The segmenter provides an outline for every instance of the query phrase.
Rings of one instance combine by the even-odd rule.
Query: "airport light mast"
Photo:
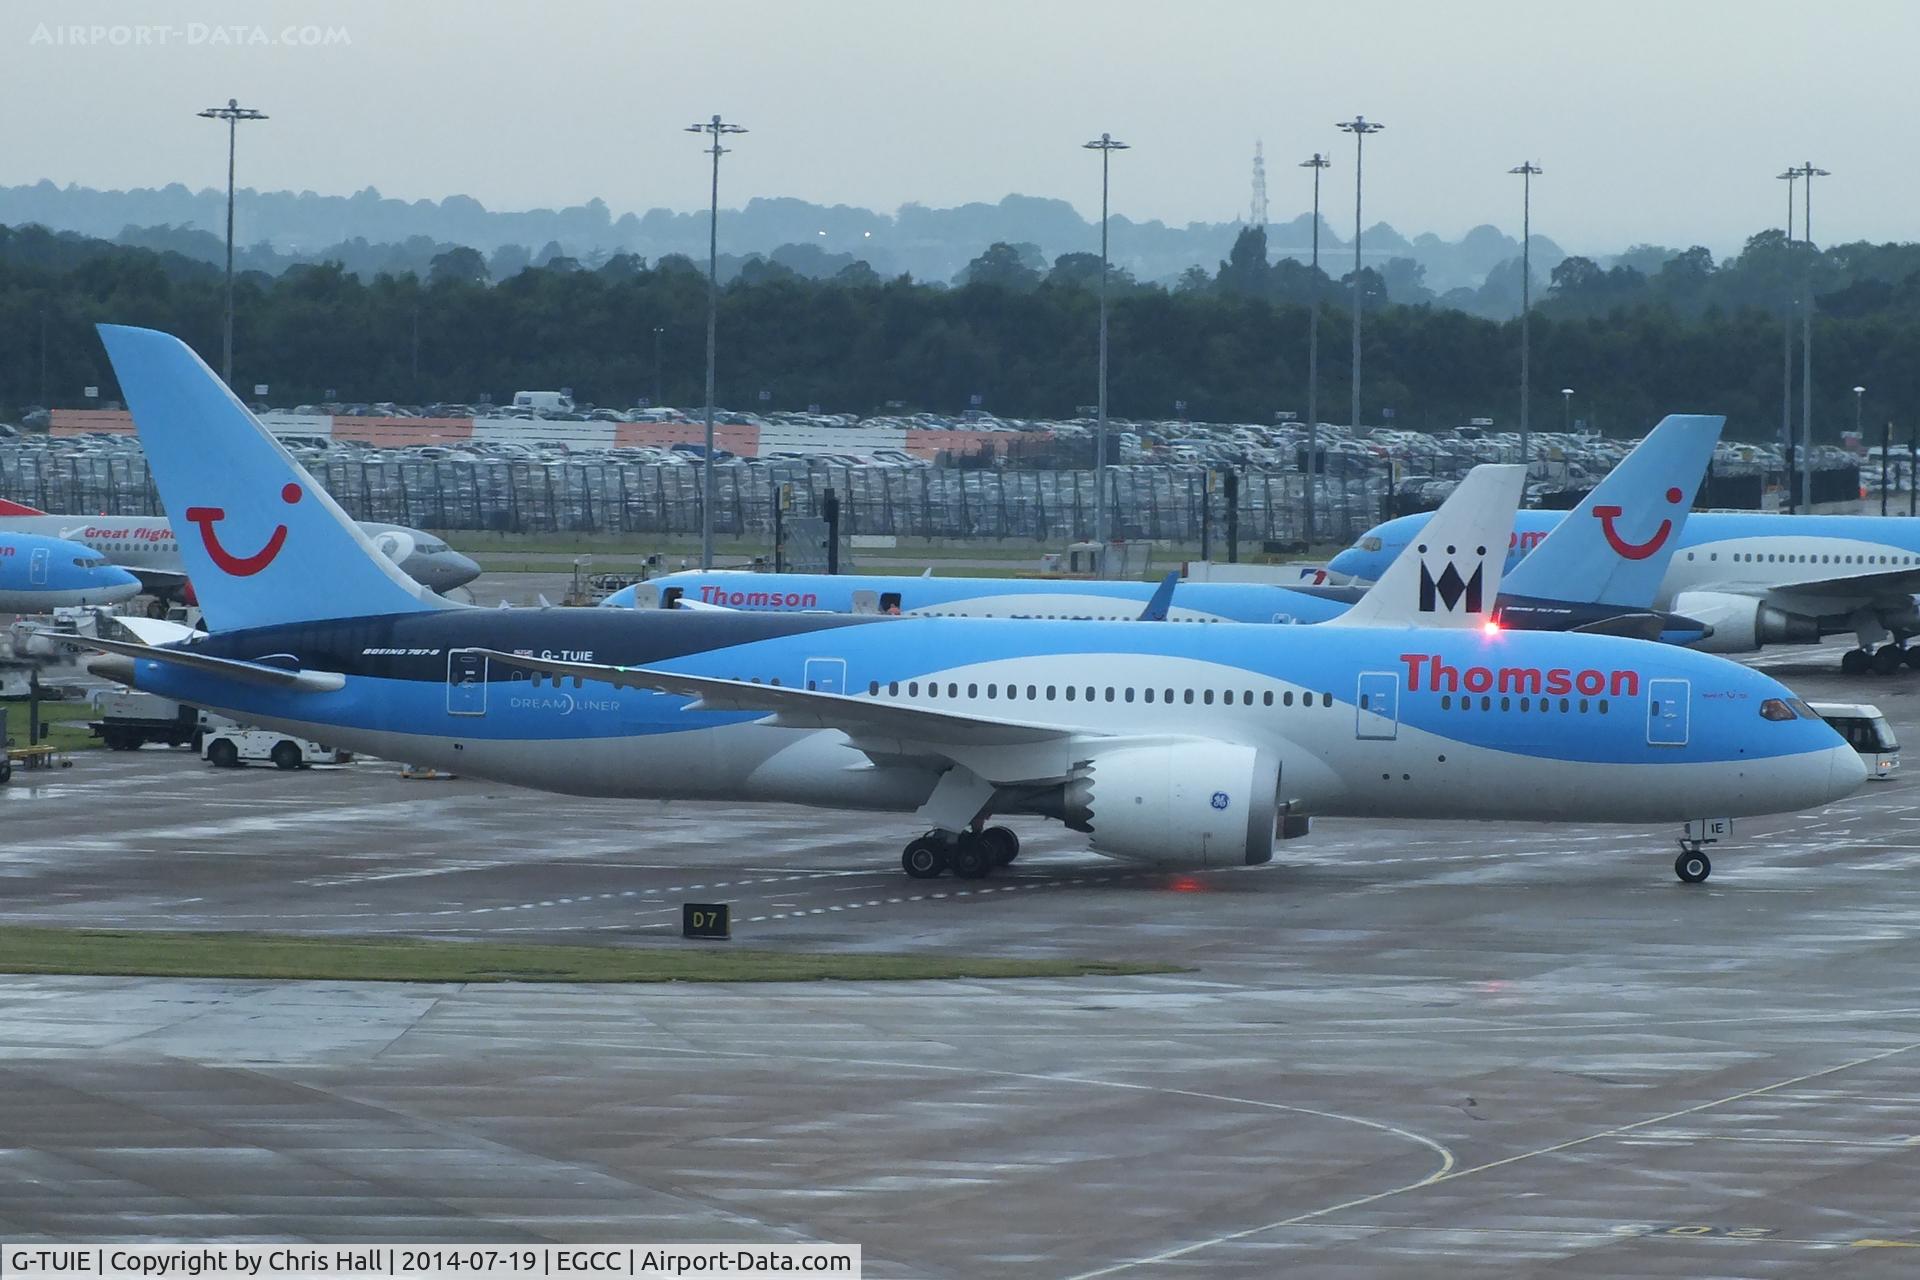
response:
[[[706,336],[705,400],[705,424],[702,493],[701,538],[701,564],[703,569],[712,569],[714,558],[713,513],[716,491],[714,463],[715,441],[715,377],[717,310],[717,206],[720,157],[729,150],[721,142],[723,135],[747,133],[744,127],[726,122],[716,113],[708,122],[689,125],[685,131],[710,135],[712,164],[710,214],[709,291]]]
[[[1304,512],[1306,540],[1310,547],[1314,542],[1316,530],[1315,508],[1318,460],[1317,437],[1318,345],[1317,334],[1321,302],[1319,261],[1320,201],[1321,171],[1331,166],[1322,153],[1317,153],[1299,165],[1313,170],[1311,275],[1310,286],[1307,416],[1307,443],[1308,449]]]
[[[1507,171],[1523,177],[1523,232],[1522,241],[1523,259],[1520,379],[1520,419],[1521,463],[1530,470],[1532,463],[1530,431],[1530,179],[1544,171],[1529,160]]]
[[[224,120],[229,124],[229,154],[226,220],[225,291],[222,380],[231,388],[234,317],[233,279],[235,194],[235,162],[238,122],[266,120],[268,116],[259,110],[239,106],[236,99],[230,98],[225,107],[212,107],[196,113],[201,118]]]
[[[1814,308],[1813,281],[1814,246],[1811,234],[1811,194],[1814,177],[1831,176],[1829,171],[1815,167],[1809,160],[1797,172],[1806,181],[1803,189],[1802,230],[1807,249],[1807,265],[1801,312],[1802,330],[1802,443],[1801,490],[1803,507],[1810,512],[1812,507],[1812,414],[1813,400],[1811,362],[1811,316]]]
[[[1110,157],[1114,151],[1129,149],[1129,144],[1114,139],[1104,131],[1099,139],[1084,143],[1083,148],[1100,151],[1102,170],[1101,236],[1101,270],[1099,290],[1098,379],[1097,416],[1095,450],[1096,505],[1095,512],[1095,541],[1104,546],[1109,538],[1106,504],[1107,429],[1108,419],[1108,300],[1109,246],[1108,233]]]
[[[1363,291],[1361,268],[1362,167],[1364,139],[1367,135],[1381,131],[1386,126],[1357,115],[1352,121],[1336,122],[1337,129],[1354,135],[1356,146],[1354,268],[1352,294],[1351,403],[1350,430],[1358,432],[1361,413],[1362,335]]]
[[[1788,510],[1792,512],[1796,506],[1797,481],[1792,414],[1792,323],[1796,298],[1789,283],[1787,303],[1783,311],[1783,394],[1781,443],[1786,463],[1786,494]],[[1788,270],[1790,275],[1793,236],[1795,183],[1800,175],[1798,168],[1790,167],[1775,177],[1787,182],[1787,217],[1785,229]]]

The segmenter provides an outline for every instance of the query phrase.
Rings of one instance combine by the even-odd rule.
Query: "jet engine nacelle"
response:
[[[1796,644],[1817,642],[1821,636],[1817,618],[1785,612],[1757,597],[1721,592],[1681,592],[1672,601],[1670,610],[1710,626],[1711,633],[1693,647],[1709,652],[1724,653],[1754,652],[1766,644]]]
[[[1272,859],[1279,769],[1273,758],[1248,746],[1204,740],[1184,740],[1158,744],[1118,746],[1091,759],[1066,789],[1064,817],[1071,828],[1091,832],[1090,846],[1097,852],[1129,860],[1193,867],[1265,864]]]

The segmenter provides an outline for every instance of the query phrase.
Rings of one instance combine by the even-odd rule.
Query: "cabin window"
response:
[[[1452,700],[1450,695],[1443,694],[1440,701],[1440,706],[1442,710],[1450,710],[1452,705]]]
[[[900,691],[900,687],[898,681],[889,682],[888,691],[890,696],[898,697]]]
[[[967,687],[967,695],[970,700],[978,697],[978,687],[977,683],[970,683]]]
[[[1028,685],[1026,691],[1027,700],[1037,700],[1037,688],[1033,685]]]
[[[1077,691],[1075,686],[1065,686],[1065,693],[1066,700],[1071,701],[1077,700]]]
[[[1526,712],[1531,709],[1531,698],[1522,695],[1519,702],[1519,711]]]
[[[990,699],[997,697],[998,684],[990,683],[986,686],[987,692],[986,696]]]
[[[948,686],[948,698],[958,698],[958,687],[957,682],[950,682]]]
[[[1190,705],[1194,703],[1195,699],[1195,691],[1189,688],[1184,691],[1184,703]]]
[[[1609,710],[1609,701],[1606,699],[1600,699],[1597,705],[1598,712],[1603,715],[1607,714]]]
[[[876,681],[870,681],[869,692],[870,697],[878,694],[879,690],[879,683]],[[759,679],[756,677],[753,682],[759,684]]]
[[[1046,686],[1046,699],[1052,701],[1056,699],[1056,686]]]
[[[1264,692],[1263,697],[1263,706],[1270,707],[1274,705],[1274,696],[1273,691],[1269,690]]]
[[[1322,693],[1322,703],[1323,707],[1331,708],[1334,700],[1333,696],[1330,692]]]
[[[1212,705],[1214,702],[1214,691],[1210,689],[1203,691],[1202,698],[1202,702],[1206,705]]]
[[[1294,702],[1294,693],[1290,690],[1283,692],[1282,701],[1284,706],[1291,707]]]
[[[1135,691],[1131,686],[1124,689],[1124,701],[1129,704],[1134,702],[1135,698]],[[1109,702],[1112,698],[1113,690],[1109,688],[1108,692]]]

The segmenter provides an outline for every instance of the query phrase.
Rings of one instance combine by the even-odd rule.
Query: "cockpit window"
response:
[[[1797,718],[1794,709],[1784,700],[1773,698],[1762,702],[1759,710],[1763,719],[1770,721],[1790,721]]]
[[[1358,548],[1364,552],[1371,553],[1380,552],[1383,548],[1383,540],[1377,536],[1368,536],[1362,538],[1357,544]]]
[[[1801,719],[1815,720],[1822,718],[1810,706],[1802,700],[1796,698],[1789,700],[1789,704]]]

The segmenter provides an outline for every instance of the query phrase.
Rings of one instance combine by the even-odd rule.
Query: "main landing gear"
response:
[[[980,830],[952,831],[931,831],[911,841],[902,852],[902,866],[907,875],[916,879],[934,879],[949,871],[959,879],[984,879],[996,868],[1008,865],[1017,858],[1021,847],[1018,837],[1010,828],[996,826]]]
[[[1920,644],[1904,645],[1897,641],[1886,642],[1871,650],[1865,646],[1844,652],[1841,657],[1840,668],[1843,674],[1853,675],[1876,674],[1882,676],[1896,674],[1903,665],[1920,671]]]

